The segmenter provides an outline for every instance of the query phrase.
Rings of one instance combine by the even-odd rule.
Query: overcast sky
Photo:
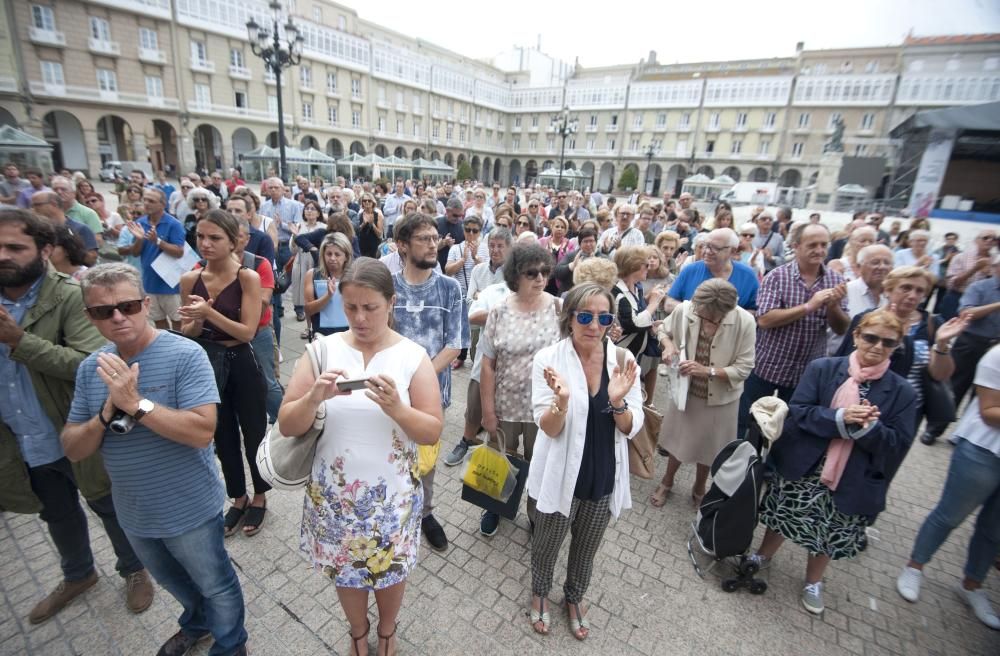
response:
[[[794,56],[796,42],[804,41],[807,49],[899,44],[910,29],[917,36],[971,33],[1000,33],[1000,0],[838,0],[829,3],[812,0],[642,0],[618,3],[604,0],[515,0],[459,2],[392,0],[370,2],[339,0],[365,19],[406,34],[419,37],[468,56],[488,59],[514,45],[534,45],[541,33],[542,50],[571,63],[578,57],[584,67],[636,63],[654,49],[661,63],[689,62],[766,57]]]

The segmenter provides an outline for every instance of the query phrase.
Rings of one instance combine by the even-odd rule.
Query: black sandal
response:
[[[383,635],[377,630],[378,643],[376,652],[377,656],[378,656],[381,643],[384,639],[386,642],[386,650],[384,656],[389,656],[389,645],[388,641],[392,639],[395,635],[398,628],[398,622],[395,623],[392,633],[388,635]]]
[[[246,514],[243,522],[244,526],[243,532],[245,536],[250,537],[259,533],[262,528],[267,509],[265,501],[265,505],[261,506],[248,505],[246,509]],[[245,526],[251,526],[255,528],[247,530]]]
[[[247,503],[242,508],[232,504],[224,516],[224,537],[229,537],[235,534],[243,520],[249,506],[250,500],[247,498]]]
[[[358,647],[358,641],[365,640],[368,636],[370,632],[370,619],[366,618],[367,624],[366,630],[360,636],[355,636],[351,633],[349,628],[348,634],[352,641],[352,653],[356,655],[360,655],[360,651]]]

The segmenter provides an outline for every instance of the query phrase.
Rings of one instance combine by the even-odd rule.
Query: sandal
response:
[[[224,517],[224,537],[229,537],[236,533],[243,520],[249,504],[249,498],[243,497],[248,500],[243,507],[239,507],[234,504],[230,506]]]
[[[352,653],[356,655],[360,654],[360,651],[358,647],[358,642],[367,638],[370,632],[370,619],[366,618],[367,624],[366,630],[360,635],[356,636],[351,633],[349,628],[348,634],[352,641]]]
[[[672,492],[672,486],[667,486],[661,483],[660,482],[655,490],[649,497],[649,501],[652,506],[658,508],[663,506],[666,501],[666,497]]]
[[[580,641],[586,640],[589,635],[589,624],[584,616],[583,617],[578,603],[574,604],[575,603],[565,602],[570,625],[571,632],[576,639]],[[575,610],[576,617],[572,617],[569,611],[571,608]]]
[[[259,533],[262,528],[267,508],[266,509],[266,501],[264,506],[259,506],[249,505],[246,510],[246,515],[244,519],[244,527],[243,532],[245,536],[250,537]],[[248,529],[248,526],[253,527]]]
[[[536,610],[532,607],[530,610],[530,618],[533,630],[538,634],[545,635],[549,634],[550,616],[549,612],[545,610],[545,605],[546,599],[539,597],[539,602],[540,610]],[[541,623],[541,629],[536,626]],[[537,597],[533,596],[533,599]]]
[[[386,642],[386,651],[384,652],[384,656],[389,656],[389,642],[395,635],[398,628],[398,621],[394,626],[393,630],[390,634],[386,635],[381,634],[377,629],[378,642],[377,647],[376,654],[379,655],[379,649],[383,640],[387,641]]]

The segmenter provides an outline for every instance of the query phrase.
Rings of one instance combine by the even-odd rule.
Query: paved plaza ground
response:
[[[827,573],[824,616],[812,617],[800,606],[799,593],[805,567],[805,552],[787,544],[764,575],[771,588],[762,596],[722,593],[717,578],[699,579],[689,561],[686,546],[693,510],[688,497],[694,468],[682,468],[673,495],[662,509],[652,508],[646,500],[655,483],[632,478],[633,507],[610,526],[598,555],[588,599],[591,637],[581,644],[572,637],[560,604],[568,540],[563,549],[550,598],[553,620],[550,636],[536,636],[529,626],[530,554],[527,520],[522,512],[515,523],[505,522],[491,539],[479,535],[479,510],[460,500],[459,468],[438,467],[435,510],[452,543],[446,553],[433,552],[424,540],[419,565],[409,579],[399,627],[399,654],[480,655],[754,654],[783,655],[899,654],[906,655],[1000,654],[1000,633],[989,630],[969,614],[952,590],[960,575],[972,522],[955,531],[928,569],[921,602],[910,605],[895,592],[895,577],[906,558],[918,527],[939,497],[952,447],[945,442],[929,447],[916,442],[890,489],[889,508],[877,520],[878,539],[855,561],[834,563]],[[42,522],[35,516],[0,514],[0,654],[150,656],[177,629],[178,604],[159,587],[152,608],[138,616],[125,610],[122,580],[115,575],[113,551],[98,519],[87,510],[101,582],[51,620],[33,628],[25,619],[31,607],[59,581],[58,557]],[[351,646],[333,585],[310,567],[298,549],[302,493],[273,492],[264,531],[254,537],[235,536],[226,542],[244,588],[251,653],[255,656],[348,654]],[[469,366],[454,375],[454,403],[447,413],[442,458],[460,436]],[[282,378],[286,380],[303,348],[300,324],[289,310],[284,321]],[[995,574],[986,585],[993,604],[1000,606],[1000,585]],[[371,654],[376,644],[374,627],[370,635]]]

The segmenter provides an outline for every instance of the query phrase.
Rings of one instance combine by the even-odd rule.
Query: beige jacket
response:
[[[718,377],[709,380],[707,406],[725,405],[738,400],[742,394],[744,382],[754,368],[755,356],[756,322],[750,313],[737,306],[725,316],[712,341],[709,366],[725,370],[728,381]],[[702,321],[694,312],[690,301],[685,301],[674,309],[661,326],[658,334],[659,338],[668,337],[679,349],[684,345],[682,355],[684,359],[694,360]]]

